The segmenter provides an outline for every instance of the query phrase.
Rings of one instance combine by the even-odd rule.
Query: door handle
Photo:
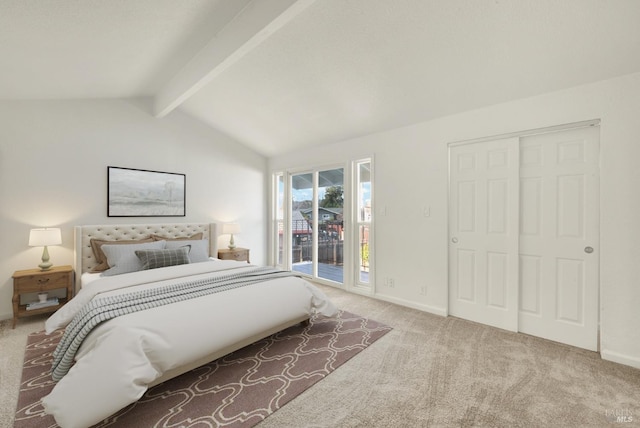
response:
[[[451,239],[452,244],[453,243],[458,243],[458,238],[454,237]]]
[[[593,247],[587,246],[586,248],[585,246],[584,252],[588,254],[593,253],[594,250]]]

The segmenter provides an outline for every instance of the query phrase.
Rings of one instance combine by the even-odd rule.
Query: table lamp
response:
[[[229,249],[233,249],[236,247],[234,241],[234,234],[240,233],[241,231],[239,224],[235,223],[227,223],[223,225],[222,232],[224,234],[231,234],[230,239],[228,247]]]
[[[42,256],[42,263],[38,265],[42,271],[46,271],[52,267],[52,263],[49,260],[48,246],[57,245],[61,245],[61,230],[58,228],[37,228],[35,229],[31,229],[29,239],[29,246],[43,246],[44,248]]]

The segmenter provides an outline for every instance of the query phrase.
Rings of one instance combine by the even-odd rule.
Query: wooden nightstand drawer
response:
[[[218,258],[222,260],[228,260],[245,261],[250,264],[250,259],[249,254],[250,250],[243,248],[235,248],[233,249],[223,249],[218,251]]]
[[[58,272],[45,275],[31,275],[15,278],[14,286],[17,287],[20,293],[41,292],[41,291],[67,287],[68,280],[69,276],[68,273],[62,272]]]

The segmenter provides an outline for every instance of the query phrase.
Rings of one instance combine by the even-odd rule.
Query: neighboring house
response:
[[[338,239],[341,241],[343,240],[343,230],[344,226],[343,221],[343,208],[330,208],[318,207],[319,223],[319,240]],[[305,209],[300,211],[300,212],[310,225],[312,221],[312,209]]]
[[[300,245],[300,243],[304,241],[311,240],[312,229],[309,221],[305,217],[301,211],[292,211],[292,226],[291,230],[292,236],[292,242],[296,245]]]
[[[343,208],[326,208],[320,207],[318,213],[320,218],[319,223],[318,237],[319,245],[318,251],[320,263],[339,264],[343,263],[342,243],[344,238],[343,229]],[[312,224],[312,209],[303,209],[292,212],[291,228],[293,249],[292,247],[292,263],[311,260],[312,235],[313,231]]]

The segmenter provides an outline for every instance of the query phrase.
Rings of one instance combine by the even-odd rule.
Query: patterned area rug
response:
[[[267,417],[391,330],[389,326],[342,311],[336,318],[314,318],[309,326],[297,325],[148,390],[139,401],[123,409],[95,426],[101,427],[251,427]],[[43,332],[32,333],[28,338],[14,428],[58,427],[53,418],[43,412],[40,399],[51,391],[54,385],[50,377],[51,356],[62,334],[61,330],[47,337]]]

